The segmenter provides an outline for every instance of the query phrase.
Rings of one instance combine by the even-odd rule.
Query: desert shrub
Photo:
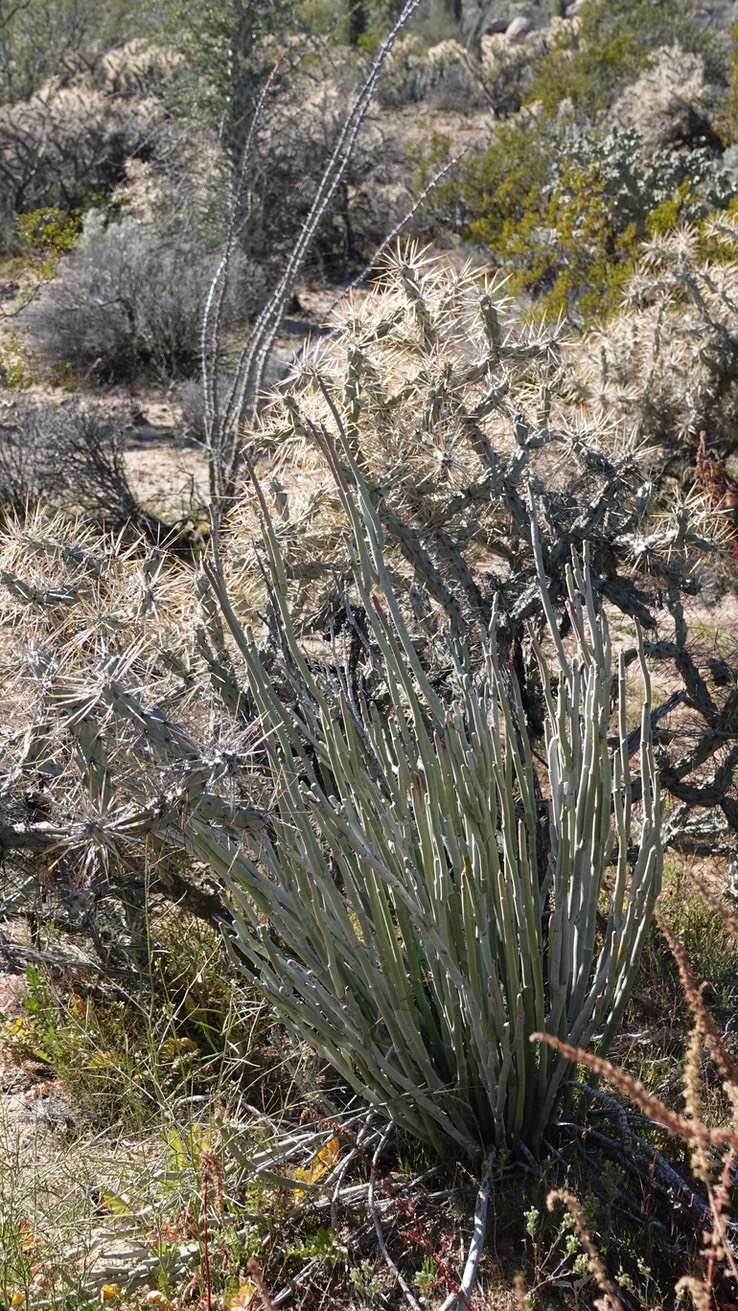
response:
[[[523,41],[511,42],[502,34],[492,34],[481,37],[480,46],[481,74],[487,101],[498,118],[506,118],[515,113],[521,108],[527,90],[534,77],[539,58],[547,51],[562,29],[561,20],[554,19],[546,29],[532,31]]]
[[[71,250],[79,234],[81,225],[79,212],[75,212],[69,215],[49,207],[43,207],[38,210],[19,215],[16,223],[21,259],[27,264],[45,264],[49,261],[53,261],[54,270],[61,255]]]
[[[147,876],[130,848],[126,861],[128,924],[136,919],[136,876],[158,892],[183,847],[235,893],[233,947],[260,970],[256,985],[345,1078],[407,1129],[440,1148],[453,1142],[471,1151],[514,1134],[534,1143],[544,1130],[567,1064],[539,1062],[526,1036],[543,1022],[570,1039],[615,1029],[639,956],[660,874],[659,809],[653,788],[647,694],[641,728],[642,822],[632,813],[624,658],[614,683],[607,632],[587,576],[576,570],[568,578],[580,648],[567,656],[555,629],[556,667],[549,671],[540,648],[552,806],[548,807],[533,760],[520,689],[502,670],[493,627],[482,646],[485,674],[473,676],[463,644],[451,646],[455,666],[441,701],[423,670],[383,564],[377,516],[360,482],[361,513],[339,480],[360,560],[354,579],[367,655],[337,669],[329,652],[308,664],[283,606],[271,634],[287,643],[278,667],[267,645],[261,654],[241,632],[221,583],[211,576],[246,679],[230,708],[233,730],[246,710],[241,747],[201,746],[213,729],[212,711],[239,687],[212,596],[199,589],[206,628],[188,623],[194,599],[187,577],[167,576],[154,558],[134,570],[117,542],[95,564],[84,536],[72,550],[36,528],[7,543],[2,572],[11,629],[33,613],[36,642],[8,673],[10,696],[35,679],[48,713],[24,742],[19,766],[44,784],[24,803],[58,841],[57,805],[80,807],[43,894],[67,932],[124,884],[115,856],[132,842],[153,863]],[[617,878],[606,933],[595,933],[600,891],[613,853],[611,799],[617,813]],[[269,590],[282,587],[280,549],[266,524],[265,551]],[[188,648],[211,662],[211,691],[177,657]],[[250,792],[269,799],[270,815],[236,798],[232,786],[251,771]],[[3,826],[4,849],[17,852],[38,819]],[[613,767],[608,730],[614,684],[619,688],[619,752]],[[47,578],[42,590],[17,576],[21,555]],[[85,792],[62,798],[72,769],[87,781]],[[639,856],[629,867],[631,824],[640,837]],[[269,743],[266,756],[253,756],[254,735]],[[580,934],[568,932],[571,906],[576,905]],[[570,786],[581,765],[588,787]],[[49,585],[61,569],[67,587]],[[177,725],[162,711],[177,705]],[[533,550],[543,567],[534,527]]]
[[[180,405],[184,434],[189,438],[202,443],[206,441],[205,402],[203,387],[201,378],[193,378],[186,381],[178,391],[177,399]],[[229,373],[220,373],[216,384],[222,395],[233,384],[233,375]]]
[[[574,138],[563,142],[557,159],[549,165],[546,185],[534,184],[525,199],[505,215],[503,198],[498,196],[496,212],[471,224],[471,232],[486,242],[514,271],[512,287],[546,292],[543,303],[547,313],[555,315],[574,307],[586,317],[614,308],[639,245],[646,236],[675,227],[681,221],[695,219],[731,202],[734,184],[705,147],[685,151],[647,148],[634,130],[613,131],[603,137]]]
[[[185,375],[197,367],[202,313],[218,257],[192,237],[177,230],[162,233],[129,219],[107,225],[96,215],[86,221],[82,235],[54,281],[26,312],[32,338],[41,358],[57,368],[69,365],[76,374],[108,381],[135,378],[143,374],[163,378]],[[246,318],[255,305],[244,259],[237,260],[225,310],[226,323]]]
[[[364,477],[376,500],[393,550],[389,561],[393,580],[429,627],[446,611],[459,628],[489,614],[496,587],[505,585],[519,597],[535,576],[529,544],[529,520],[522,500],[509,504],[505,490],[528,478],[549,491],[548,518],[540,527],[554,560],[576,524],[586,522],[591,505],[601,507],[585,531],[605,589],[614,575],[632,579],[637,596],[657,598],[645,576],[633,577],[625,540],[613,551],[609,513],[625,515],[634,480],[647,475],[635,459],[628,431],[601,420],[586,428],[576,401],[577,378],[570,372],[554,329],[519,327],[502,285],[467,268],[457,272],[409,247],[386,260],[382,283],[360,307],[349,307],[328,347],[316,349],[300,366],[285,397],[276,397],[252,439],[256,450],[275,459],[275,491],[270,496],[296,613],[304,606],[306,621],[325,623],[333,605],[342,610],[340,578],[351,574],[345,550],[345,523],[331,478],[311,439],[312,425],[336,425],[330,403],[337,407]],[[245,543],[259,535],[251,497],[234,507],[233,519]],[[242,559],[243,579],[258,587],[259,559],[248,550]],[[435,603],[423,609],[422,592]],[[633,613],[644,614],[633,597]]]
[[[0,498],[5,506],[20,510],[29,503],[52,503],[69,495],[92,511],[109,510],[117,504],[119,524],[135,516],[136,502],[128,486],[122,456],[123,436],[114,424],[93,410],[85,409],[74,403],[58,408],[19,400],[5,413],[0,431]]]
[[[613,103],[619,91],[638,76],[648,63],[653,51],[663,47],[678,45],[685,51],[701,53],[708,59],[712,76],[725,78],[722,50],[694,25],[689,8],[679,0],[666,0],[656,5],[643,0],[634,5],[630,0],[588,0],[578,12],[576,23],[562,25],[551,50],[542,57],[535,76],[526,93],[526,103],[539,105],[546,116],[554,117],[564,101],[568,112],[580,119],[590,120]]]
[[[94,407],[70,401],[61,406],[40,405],[19,397],[0,416],[0,505],[5,512],[23,513],[29,505],[63,506],[107,528],[124,533],[144,534],[152,543],[183,547],[187,536],[184,524],[167,524],[140,505],[129,483],[124,456],[126,437],[117,421]]]
[[[241,5],[230,3],[211,13],[201,6],[183,21],[178,10],[174,16],[172,43],[184,53],[186,90],[183,101],[187,122],[205,126],[218,145],[220,176],[225,179],[225,193],[241,179],[248,201],[248,219],[240,231],[240,247],[263,265],[271,265],[275,284],[311,207],[357,91],[367,73],[366,59],[344,46],[339,59],[313,31],[308,9],[284,0],[245,21]],[[353,207],[354,192],[375,170],[384,168],[375,123],[371,141],[362,129],[357,134],[342,181],[326,207],[313,247],[315,262],[345,263],[346,258],[364,258],[378,243],[376,213],[367,233],[367,206]],[[242,151],[247,138],[250,144],[247,168],[242,174]],[[261,104],[254,133],[250,135],[256,103]],[[260,94],[268,81],[268,95],[259,103]]]
[[[0,220],[9,231],[18,215],[56,208],[71,217],[80,210],[97,205],[125,181],[133,161],[152,164],[167,180],[180,181],[185,169],[196,180],[206,168],[209,173],[218,172],[200,134],[199,152],[203,157],[196,166],[189,145],[192,132],[182,121],[181,60],[140,39],[101,56],[97,50],[66,76],[60,74],[43,84],[30,98],[0,108]],[[3,243],[14,254],[16,245],[8,236]]]
[[[311,208],[355,93],[355,71],[341,73],[320,63],[315,69],[298,70],[280,79],[262,114],[261,125],[256,137],[250,179],[253,190],[251,214],[241,240],[243,248],[277,272],[298,238],[300,228]],[[346,261],[367,258],[391,228],[396,216],[384,203],[378,214],[375,181],[388,173],[388,138],[392,128],[385,128],[379,116],[373,116],[359,130],[343,180],[323,215],[311,252],[312,269],[345,267]],[[403,195],[400,214],[407,204]]]
[[[551,161],[559,153],[561,133],[559,127],[525,110],[499,126],[492,142],[483,152],[470,160],[463,170],[459,185],[454,181],[446,185],[445,192],[458,190],[461,211],[465,227],[486,234],[485,240],[492,250],[501,242],[504,233],[516,230],[532,198],[539,198],[545,193],[551,174]],[[443,194],[440,201],[448,205],[448,198]]]
[[[47,206],[60,208],[67,212],[87,206],[92,199],[108,192],[122,178],[124,161],[130,155],[147,153],[155,127],[162,121],[163,113],[160,103],[150,98],[131,102],[116,99],[83,84],[60,87],[51,82],[29,100],[0,108],[0,179],[2,183],[3,205],[9,212],[20,213]]]
[[[472,49],[453,39],[446,39],[434,44],[424,43],[416,31],[406,34],[398,43],[389,61],[379,92],[379,102],[388,107],[425,102],[441,109],[464,113],[474,109],[491,108],[496,117],[508,117],[519,109],[541,59],[557,41],[562,31],[572,28],[571,21],[554,18],[548,25],[530,30],[519,40],[511,41],[502,34],[483,35]]]
[[[723,271],[707,300],[719,322],[684,312],[688,291],[673,306],[675,332],[690,353],[707,352],[698,369],[660,355],[658,345],[669,301],[649,312],[646,341],[616,336],[608,347],[606,330],[572,348],[562,347],[551,332],[519,329],[495,286],[408,255],[389,264],[381,289],[349,312],[329,347],[303,366],[286,399],[277,401],[254,438],[256,449],[282,458],[265,493],[284,559],[286,593],[294,616],[307,634],[343,636],[351,573],[341,507],[313,440],[323,426],[335,432],[338,415],[383,524],[388,570],[433,675],[441,684],[449,661],[437,625],[448,623],[471,642],[478,622],[487,623],[495,597],[504,598],[500,618],[518,675],[524,680],[524,623],[534,584],[528,512],[521,485],[537,487],[547,510],[540,526],[552,595],[562,597],[565,584],[558,568],[569,543],[588,540],[598,591],[648,630],[648,653],[677,674],[677,702],[665,697],[662,714],[680,703],[679,726],[659,744],[663,784],[686,810],[669,838],[691,850],[734,844],[738,811],[734,750],[735,683],[729,669],[710,678],[707,651],[690,638],[679,597],[697,594],[733,556],[710,555],[727,526],[723,512],[736,489],[723,468],[724,491],[713,492],[714,479],[690,477],[687,490],[663,478],[658,408],[634,426],[636,388],[673,389],[687,406],[700,398],[699,382],[713,359],[722,371],[711,386],[731,404],[731,354],[721,354],[722,286],[731,286],[736,265],[725,248]],[[236,570],[238,597],[262,585],[252,498],[244,498],[233,512],[233,530],[243,544]],[[526,713],[534,718],[539,699],[533,684],[526,686]],[[613,370],[597,388],[599,366]],[[648,295],[648,269],[641,284]]]
[[[16,217],[12,235],[6,244],[14,254],[9,266],[17,280],[17,290],[9,317],[19,317],[23,310],[36,296],[43,285],[53,280],[57,272],[60,258],[73,247],[81,229],[81,215],[76,210],[69,214],[55,208],[44,207]]]
[[[573,139],[566,153],[566,167],[600,190],[610,206],[614,231],[622,231],[632,224],[638,237],[647,233],[652,212],[672,201],[676,218],[689,221],[703,216],[712,210],[727,206],[732,198],[731,183],[710,151],[705,146],[683,151],[650,148],[634,129],[620,131],[616,130],[600,138]]]
[[[238,0],[225,0],[217,6],[195,4],[184,10],[175,5],[165,6],[164,15],[167,44],[182,55],[191,73],[189,89],[190,112],[196,117],[205,119],[220,135],[233,172],[238,170],[255,106],[278,57],[292,71],[299,64],[303,55],[312,48],[305,22],[300,21],[298,5],[292,0],[278,0],[267,6],[255,6],[247,12]]]
[[[5,706],[16,709],[4,723],[13,762],[3,780],[1,831],[3,854],[15,853],[1,878],[2,915],[35,914],[71,950],[92,950],[110,966],[135,966],[146,943],[147,897],[165,895],[216,927],[229,918],[223,897],[188,851],[165,836],[180,819],[217,830],[225,822],[230,832],[264,822],[259,811],[234,797],[260,797],[247,740],[248,706],[218,625],[203,627],[199,598],[212,621],[212,609],[192,575],[168,558],[119,533],[108,540],[79,517],[65,520],[46,509],[4,523],[0,585],[3,589],[2,663]],[[49,821],[71,826],[48,883],[23,834]],[[55,700],[54,724],[21,726],[22,696],[32,687]],[[86,712],[81,701],[69,721],[61,703],[77,696],[90,676],[114,698],[105,711],[96,691]],[[29,622],[27,640],[13,674],[9,637]],[[166,718],[176,705],[183,725],[171,736]],[[148,726],[142,737],[139,716],[138,704]],[[68,682],[57,660],[64,651]],[[152,719],[142,702],[157,708]]]
[[[9,525],[0,539],[0,668],[7,711],[0,723],[0,821],[6,913],[27,914],[120,969],[139,960],[148,895],[167,896],[227,930],[234,950],[260,971],[264,992],[345,1077],[420,1138],[475,1146],[518,1132],[536,1141],[567,1065],[540,1065],[524,1037],[540,1021],[572,1037],[614,1028],[642,944],[659,858],[649,735],[679,702],[688,726],[657,739],[664,784],[683,804],[718,809],[735,826],[734,684],[708,687],[689,646],[681,597],[697,589],[690,561],[706,550],[700,504],[661,506],[644,461],[617,427],[585,424],[555,340],[507,321],[499,287],[403,252],[389,263],[383,289],[347,311],[343,329],[266,417],[260,448],[285,447],[280,480],[246,493],[219,529],[215,563],[199,574],[155,551],[39,514]],[[640,649],[632,618],[643,624],[643,651],[681,679],[680,690],[633,725],[628,719],[626,672]],[[610,721],[613,679],[600,603],[616,606],[622,657],[617,724]],[[602,935],[596,913],[617,853],[616,895]],[[584,542],[590,561],[586,578],[567,567]],[[556,975],[547,951],[558,942],[568,965]],[[566,940],[571,895],[583,930]],[[623,839],[612,847],[611,804]],[[574,832],[588,835],[583,866]],[[641,814],[654,821],[637,840]]]
[[[172,97],[179,99],[182,94],[185,71],[182,57],[173,48],[150,37],[136,36],[123,43],[102,50],[86,70],[86,77],[95,88],[114,98],[134,102],[152,96],[169,104]],[[137,23],[139,30],[145,25],[145,19],[140,14]]]

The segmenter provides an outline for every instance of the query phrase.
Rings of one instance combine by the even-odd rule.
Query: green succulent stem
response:
[[[498,651],[496,612],[483,634],[481,669],[458,637],[448,636],[452,689],[441,698],[423,666],[387,570],[380,514],[344,435],[340,459],[325,430],[316,436],[330,465],[352,533],[353,585],[383,672],[383,710],[366,697],[332,693],[329,662],[307,657],[291,621],[277,536],[268,515],[263,528],[282,648],[291,664],[291,702],[285,705],[256,645],[242,631],[219,581],[215,591],[244,659],[251,697],[258,709],[278,799],[268,832],[216,852],[193,832],[194,849],[214,867],[232,894],[238,951],[255,968],[259,986],[284,1021],[331,1063],[354,1090],[403,1128],[441,1150],[451,1144],[473,1151],[520,1139],[535,1147],[546,1130],[570,1066],[560,1055],[530,1043],[531,1033],[544,1030],[573,1045],[607,1047],[636,975],[661,878],[660,802],[650,736],[650,682],[638,633],[642,695],[639,804],[634,804],[625,705],[632,692],[624,659],[614,662],[606,617],[596,605],[585,547],[581,564],[573,554],[566,576],[571,637],[564,642],[549,598],[533,499],[528,511],[546,627],[532,642],[545,701],[544,756],[530,737],[518,683]],[[612,753],[608,737],[614,703],[619,744]]]

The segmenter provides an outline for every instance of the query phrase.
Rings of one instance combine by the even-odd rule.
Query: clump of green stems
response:
[[[531,1145],[540,1142],[571,1064],[549,1048],[531,1044],[530,1035],[543,1030],[575,1045],[607,1048],[633,984],[661,879],[660,804],[651,744],[649,675],[638,636],[642,699],[638,777],[631,773],[632,742],[626,722],[626,654],[614,661],[606,617],[596,605],[587,563],[573,556],[567,574],[571,641],[563,643],[548,594],[533,508],[531,531],[546,624],[531,640],[545,700],[545,758],[529,735],[518,683],[497,652],[495,615],[482,635],[480,663],[460,640],[448,637],[451,676],[442,700],[423,667],[387,571],[381,518],[346,443],[340,455],[355,490],[351,490],[328,440],[323,444],[352,533],[355,605],[363,609],[380,697],[331,663],[304,652],[290,618],[286,572],[264,502],[266,572],[275,604],[288,695],[235,615],[217,570],[210,575],[226,619],[244,658],[278,798],[269,826],[240,849],[191,830],[191,843],[228,885],[233,899],[238,950],[257,971],[258,985],[284,1021],[331,1064],[354,1090],[403,1129],[439,1149],[493,1147],[518,1138]],[[617,746],[608,744],[614,704]]]

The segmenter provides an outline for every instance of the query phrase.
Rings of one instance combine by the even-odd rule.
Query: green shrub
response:
[[[24,344],[25,333],[16,329],[10,331],[4,340],[0,340],[0,386],[9,389],[25,389],[32,385],[33,379],[26,367]]]
[[[578,119],[591,120],[611,104],[617,93],[645,67],[652,52],[659,47],[678,44],[687,50],[704,51],[709,50],[710,40],[692,21],[689,8],[680,0],[615,0],[587,0],[577,15],[578,22],[560,27],[551,50],[543,55],[535,78],[525,93],[525,103],[539,105],[544,116],[554,118],[560,114],[563,102],[568,114]]]
[[[34,211],[19,215],[17,219],[17,229],[22,258],[34,262],[54,256],[58,257],[72,249],[81,230],[81,217],[79,211],[68,214],[61,210],[48,207],[43,207]]]
[[[645,149],[635,130],[614,131],[604,136],[562,140],[556,153],[532,155],[532,119],[523,130],[506,124],[493,157],[489,151],[479,171],[493,197],[483,216],[471,224],[471,234],[488,244],[513,271],[510,287],[544,293],[543,306],[548,315],[556,316],[574,308],[587,319],[615,308],[642,239],[730,204],[733,185],[705,147],[683,152]],[[503,171],[504,145],[512,145],[521,161],[520,170],[511,169],[492,192],[494,173]]]
[[[501,125],[489,147],[480,155],[471,160],[462,175],[460,194],[464,215],[472,233],[495,250],[504,239],[504,234],[516,228],[532,204],[541,203],[551,178],[551,161],[559,146],[557,129],[529,112],[525,111]],[[446,193],[457,184],[446,184]]]
[[[470,237],[485,244],[505,268],[512,270],[512,289],[544,294],[544,312],[556,316],[575,307],[585,318],[614,308],[640,240],[728,204],[734,186],[705,146],[686,150],[657,149],[633,130],[604,132],[604,115],[617,95],[649,64],[655,50],[668,45],[667,55],[699,50],[708,75],[718,80],[725,75],[710,39],[700,33],[679,1],[610,5],[589,0],[575,20],[557,26],[551,48],[539,58],[533,79],[525,92],[523,110],[499,125],[489,146],[464,166],[460,183],[448,183],[440,192],[446,210],[455,191]]]
[[[60,258],[73,249],[81,230],[81,214],[76,210],[69,214],[56,208],[44,207],[25,214],[18,215],[15,220],[15,231],[12,243],[15,256],[10,266],[13,273],[21,278],[21,288],[16,299],[16,312],[34,299],[43,285],[54,280],[57,273]],[[18,355],[18,340],[10,345]],[[7,385],[21,385],[16,382]]]

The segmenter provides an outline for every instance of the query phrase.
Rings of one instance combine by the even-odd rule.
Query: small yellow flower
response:
[[[116,1058],[116,1052],[112,1050],[107,1050],[109,1051],[94,1053],[89,1059],[88,1065],[91,1067],[104,1067],[112,1065]]]
[[[119,1284],[104,1284],[100,1291],[100,1299],[101,1303],[117,1300],[120,1296],[121,1290]]]
[[[339,1158],[340,1152],[340,1138],[333,1136],[311,1160],[305,1168],[297,1169],[294,1173],[295,1180],[312,1184],[316,1183],[335,1166]]]
[[[21,1292],[16,1290],[12,1295],[10,1301],[10,1307],[15,1308],[19,1307],[25,1303],[25,1295]]]
[[[20,1016],[13,1020],[6,1023],[5,1027],[6,1037],[12,1041],[21,1044],[33,1041],[35,1034],[34,1025],[24,1016]]]
[[[255,1299],[257,1292],[257,1287],[249,1278],[240,1284],[237,1292],[227,1299],[227,1305],[231,1311],[247,1311],[252,1305]]]

